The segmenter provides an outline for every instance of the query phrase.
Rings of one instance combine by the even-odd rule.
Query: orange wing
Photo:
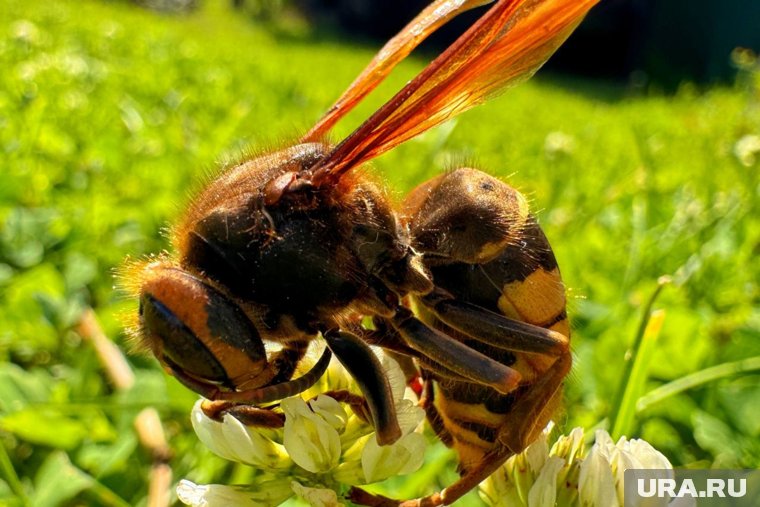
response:
[[[318,185],[337,181],[342,174],[417,135],[494,96],[508,87],[529,78],[567,38],[585,14],[599,0],[499,0],[477,22],[400,91],[343,141],[324,159],[312,169],[312,181]],[[365,91],[364,83],[356,93],[357,101],[377,85],[376,81]],[[346,103],[356,103],[351,95],[354,84],[341,99]],[[409,53],[410,49],[393,61],[391,67]],[[430,24],[429,29],[431,34],[439,25]],[[376,59],[382,65],[382,50]],[[372,63],[362,76],[374,67]]]
[[[396,65],[431,34],[443,25],[461,13],[476,7],[493,2],[493,0],[436,0],[430,4],[395,36],[384,45],[369,64],[312,129],[302,138],[301,142],[317,141],[322,137],[348,112],[383,81]]]

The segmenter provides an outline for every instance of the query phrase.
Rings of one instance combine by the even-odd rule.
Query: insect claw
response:
[[[204,399],[201,403],[201,409],[207,417],[218,422],[222,422],[225,411],[236,405],[232,402],[220,400],[214,401]]]

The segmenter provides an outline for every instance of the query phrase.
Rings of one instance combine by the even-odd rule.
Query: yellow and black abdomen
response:
[[[433,276],[437,286],[448,291],[458,300],[472,303],[510,318],[556,331],[569,338],[570,330],[565,307],[565,291],[555,258],[543,233],[534,219],[530,218],[523,229],[523,240],[516,244],[507,246],[499,257],[483,265],[459,263],[432,268]],[[421,317],[438,329],[461,340],[471,347],[517,370],[522,376],[521,386],[515,391],[506,395],[484,386],[462,381],[435,377],[435,405],[443,426],[451,438],[451,445],[458,451],[462,468],[479,461],[486,452],[492,449],[513,405],[521,397],[521,392],[552,365],[555,359],[537,354],[520,353],[495,347],[468,337],[446,325],[429,313]],[[548,421],[539,422],[542,428]]]
[[[447,292],[457,301],[472,304],[514,320],[553,330],[569,338],[570,328],[567,320],[565,290],[556,260],[548,241],[521,194],[501,181],[473,169],[460,169],[419,187],[408,201],[410,228],[415,247],[422,251],[436,287]],[[516,390],[504,395],[491,388],[424,369],[426,378],[433,382],[434,410],[427,411],[431,422],[443,441],[458,452],[462,471],[479,462],[484,454],[498,446],[499,433],[510,430],[504,426],[514,424],[509,415],[533,384],[550,370],[557,360],[556,356],[515,351],[508,344],[487,344],[448,326],[420,304],[420,317],[435,328],[519,372],[522,378]],[[535,428],[543,428],[558,401],[557,393],[531,424],[528,434],[535,436]]]

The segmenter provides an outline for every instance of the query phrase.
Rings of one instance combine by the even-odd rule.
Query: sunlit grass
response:
[[[221,162],[291,141],[317,119],[373,54],[374,49],[303,35],[279,36],[226,10],[227,3],[207,2],[213,9],[183,17],[162,17],[118,3],[5,1],[0,12],[0,309],[0,439],[9,459],[0,454],[0,502],[22,505],[20,490],[37,505],[54,505],[72,497],[89,504],[137,504],[146,497],[150,456],[140,450],[131,421],[146,404],[160,408],[175,456],[172,463],[176,476],[223,483],[247,476],[198,448],[187,417],[196,397],[164,375],[150,358],[130,357],[137,376],[133,390],[117,394],[106,381],[95,354],[72,329],[85,306],[94,307],[108,334],[126,347],[118,314],[136,306],[115,293],[112,272],[127,256],[138,257],[169,247],[161,231],[177,216],[187,198]],[[644,437],[678,466],[760,467],[760,375],[741,361],[760,356],[760,220],[760,154],[752,154],[752,136],[760,136],[760,92],[749,79],[736,86],[700,90],[686,84],[674,96],[628,92],[622,87],[542,75],[497,100],[396,149],[373,164],[378,178],[389,181],[398,199],[415,184],[455,164],[474,164],[504,178],[528,195],[556,252],[570,293],[576,359],[560,427],[608,425],[628,350],[633,346],[643,307],[663,274],[673,278],[653,307],[667,311],[641,387],[645,400],[667,396],[667,404],[626,401],[628,437]],[[389,484],[388,491],[408,496],[455,479],[452,455],[434,447],[421,473]],[[410,61],[335,132],[338,140],[425,63],[423,58]],[[56,490],[48,485],[67,474],[85,479]]]

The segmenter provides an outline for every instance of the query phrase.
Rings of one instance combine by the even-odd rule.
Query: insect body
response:
[[[260,406],[303,391],[321,376],[334,353],[359,383],[379,444],[393,443],[400,435],[388,382],[368,344],[378,344],[416,359],[426,382],[425,408],[440,437],[460,452],[462,479],[439,494],[413,504],[450,504],[482,480],[511,454],[522,449],[545,424],[570,364],[563,290],[552,251],[519,192],[477,170],[461,169],[426,182],[409,195],[402,212],[394,211],[383,189],[357,168],[381,153],[467,109],[533,73],[561,43],[596,0],[498,0],[476,24],[348,137],[333,147],[323,139],[332,126],[381,81],[422,39],[453,16],[488,0],[436,0],[385,47],[314,128],[292,147],[242,162],[221,174],[194,200],[173,233],[174,253],[133,267],[140,303],[138,340],[156,356],[165,369],[191,389],[234,410]],[[296,372],[310,344],[321,335],[327,344],[320,359],[305,373]],[[373,317],[378,329],[372,332],[361,326],[363,317]],[[406,304],[411,298],[421,310],[419,319]],[[277,425],[279,418],[258,417]]]
[[[443,441],[456,449],[460,459],[459,468],[463,478],[458,488],[465,491],[483,480],[508,457],[523,450],[546,425],[559,400],[561,383],[570,368],[569,329],[565,307],[565,292],[553,252],[521,194],[502,182],[474,169],[460,169],[419,186],[406,201],[414,247],[423,253],[425,264],[436,283],[436,290],[419,298],[423,319],[438,330],[514,369],[520,376],[519,386],[507,394],[453,375],[445,375],[423,366],[425,385],[424,407],[431,424]],[[447,488],[448,496],[454,495],[452,488]]]

